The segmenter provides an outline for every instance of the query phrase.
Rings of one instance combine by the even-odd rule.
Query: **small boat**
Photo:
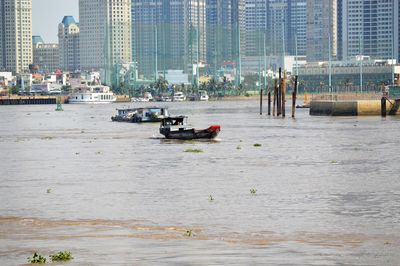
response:
[[[111,120],[117,122],[129,122],[133,123],[156,122],[160,122],[165,118],[169,117],[168,109],[166,108],[151,107],[148,107],[144,108],[135,108],[121,109],[117,109],[118,113],[116,116],[111,117]]]
[[[208,101],[209,99],[209,97],[207,91],[204,90],[200,90],[199,93],[200,97],[200,101]]]
[[[211,139],[216,138],[222,128],[218,125],[213,125],[205,129],[198,130],[186,125],[187,116],[179,116],[177,117],[170,117],[162,119],[160,127],[160,134],[164,135],[168,139],[190,140],[197,139]]]
[[[186,97],[184,93],[182,92],[176,92],[175,94],[174,92],[173,101],[176,102],[181,102],[186,101]]]

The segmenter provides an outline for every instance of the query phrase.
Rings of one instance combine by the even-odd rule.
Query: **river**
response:
[[[258,115],[257,101],[208,102],[166,103],[173,115],[189,115],[189,122],[199,128],[205,128],[212,124],[220,124],[222,130],[216,141],[166,141],[158,133],[159,124],[136,124],[111,122],[110,117],[127,104],[100,105],[64,105],[64,112],[55,112],[52,105],[12,106],[0,106],[0,265],[23,265],[35,251],[47,256],[62,250],[69,250],[75,258],[68,265],[400,265],[400,180],[399,145],[400,119],[396,117],[310,117],[307,110],[298,110],[296,120],[289,117],[284,119]],[[187,153],[185,149],[202,149],[202,153]],[[136,107],[150,105],[145,103],[135,103]]]

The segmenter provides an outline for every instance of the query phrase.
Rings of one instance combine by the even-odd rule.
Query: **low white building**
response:
[[[165,78],[168,82],[168,84],[173,85],[179,85],[183,84],[187,85],[191,84],[189,82],[188,74],[184,73],[184,71],[182,70],[167,70],[165,76]],[[162,76],[163,73],[160,72],[159,74],[161,74],[158,76]]]

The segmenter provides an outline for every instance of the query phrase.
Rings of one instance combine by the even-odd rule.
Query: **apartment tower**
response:
[[[29,71],[29,66],[32,62],[32,14],[32,9],[31,0],[0,0],[0,71],[9,71],[15,73],[21,73]]]

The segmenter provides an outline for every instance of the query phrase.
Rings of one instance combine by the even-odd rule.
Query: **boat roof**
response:
[[[183,116],[184,115],[180,116],[168,117],[162,119],[162,121],[176,121],[174,120],[182,121],[187,118],[187,116]]]
[[[146,107],[130,108],[126,108],[118,109],[118,108],[115,110],[122,111],[134,111],[138,110],[151,109],[169,109],[165,107],[158,107],[152,106],[154,107]]]

